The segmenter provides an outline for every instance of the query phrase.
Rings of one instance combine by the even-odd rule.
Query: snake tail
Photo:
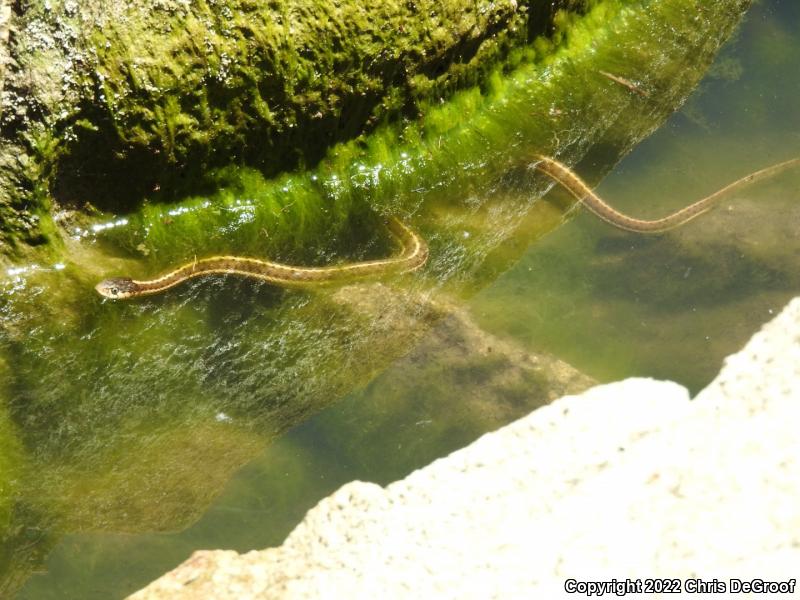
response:
[[[592,213],[602,220],[619,229],[639,233],[661,233],[683,225],[709,210],[723,197],[736,189],[773,176],[787,169],[800,164],[800,158],[794,158],[751,173],[729,184],[710,195],[662,218],[651,220],[638,219],[619,212],[604,201],[570,168],[553,158],[539,155],[535,157],[534,168],[545,174],[564,188]]]

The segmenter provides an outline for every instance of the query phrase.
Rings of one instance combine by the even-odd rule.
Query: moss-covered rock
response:
[[[333,143],[353,138],[383,121],[416,115],[421,102],[448,97],[455,89],[476,84],[514,48],[550,27],[556,7],[583,8],[587,0],[532,1],[446,0],[398,0],[363,2],[332,0],[217,1],[151,0],[77,3],[73,0],[30,0],[16,4],[10,50],[13,60],[5,85],[0,146],[0,242],[45,243],[50,196],[63,206],[81,207],[88,203],[113,211],[130,210],[147,195],[159,200],[199,189],[209,168],[233,163],[255,166],[267,174],[316,163]]]

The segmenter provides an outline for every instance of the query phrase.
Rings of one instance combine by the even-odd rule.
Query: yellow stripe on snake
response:
[[[588,185],[569,168],[555,159],[543,156],[537,156],[533,167],[547,175],[566,189],[594,215],[617,228],[635,233],[658,233],[679,227],[707,211],[725,195],[739,188],[775,175],[787,169],[800,164],[800,158],[796,158],[773,165],[749,174],[729,184],[710,195],[663,218],[652,220],[643,220],[634,218],[619,212],[606,203],[595,194]]]
[[[427,244],[422,238],[395,218],[390,218],[387,223],[388,230],[401,242],[403,250],[398,256],[385,259],[366,261],[326,267],[305,267],[293,266],[252,258],[233,256],[219,256],[202,259],[184,265],[155,279],[141,281],[128,278],[114,278],[101,281],[94,289],[103,296],[114,299],[123,299],[159,293],[177,285],[191,278],[214,274],[231,274],[260,279],[282,287],[306,287],[351,280],[367,276],[406,272],[419,268],[426,262],[428,254]]]
[[[395,218],[390,218],[387,223],[389,230],[400,242],[403,249],[397,257],[325,267],[304,267],[287,265],[253,258],[233,256],[217,256],[194,261],[154,279],[141,281],[128,278],[113,278],[102,281],[95,288],[102,296],[113,299],[123,299],[160,293],[194,277],[216,274],[231,274],[260,279],[282,287],[308,287],[353,280],[361,277],[406,272],[420,268],[428,258],[428,246],[422,238]],[[746,175],[712,194],[686,207],[660,219],[644,220],[633,218],[616,210],[606,203],[569,167],[550,157],[537,156],[532,166],[562,186],[596,216],[619,229],[639,233],[658,233],[679,227],[707,211],[722,197],[733,190],[774,175],[786,169],[800,164],[800,158],[791,159]]]

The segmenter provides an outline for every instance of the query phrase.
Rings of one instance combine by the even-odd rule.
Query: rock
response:
[[[88,202],[108,211],[130,211],[147,198],[159,200],[198,191],[185,182],[206,176],[210,168],[246,163],[273,174],[317,163],[332,145],[373,130],[377,123],[417,114],[426,103],[436,102],[485,79],[511,52],[551,26],[556,8],[581,10],[583,1],[530,2],[537,24],[511,2],[436,0],[364,2],[339,1],[256,3],[243,0],[223,0],[199,4],[182,0],[101,1],[33,0],[13,10],[10,1],[0,2],[0,193],[0,232],[10,241],[28,232],[16,221],[22,207],[34,206],[34,214],[46,215],[51,198],[63,206],[80,209]],[[33,163],[30,169],[14,163],[20,154]]]
[[[52,216],[65,208],[135,215],[150,206],[182,200],[223,187],[234,191],[245,178],[237,167],[246,166],[267,177],[290,172],[303,199],[294,210],[304,223],[329,218],[340,224],[353,207],[345,205],[328,215],[330,199],[353,199],[384,214],[416,213],[416,201],[471,196],[471,180],[484,184],[535,152],[557,155],[572,164],[594,145],[603,148],[595,179],[682,103],[752,0],[724,0],[698,9],[694,0],[660,0],[654,7],[569,0],[532,0],[524,3],[465,0],[365,3],[325,0],[313,6],[293,0],[263,5],[246,0],[223,0],[201,4],[178,0],[107,1],[32,0],[12,11],[9,50],[15,68],[7,68],[0,104],[0,254],[44,254],[65,235]],[[298,236],[294,220],[273,217],[262,224],[281,248]],[[647,76],[641,82],[652,98],[647,101],[599,73],[610,69],[619,77]],[[320,192],[317,182],[334,175],[340,182]],[[374,169],[374,177],[350,176],[359,167]],[[165,231],[163,248],[174,247],[174,231]],[[283,185],[269,192],[283,208]],[[198,227],[195,248],[209,229]],[[156,239],[161,225],[147,231]]]
[[[10,30],[11,6],[9,0],[0,0],[0,96],[2,95],[4,76],[5,78],[5,68],[10,59],[8,51],[8,41]],[[3,115],[0,112],[0,117]]]
[[[563,395],[585,390],[596,382],[567,363],[547,353],[531,353],[513,342],[488,333],[475,323],[470,313],[451,299],[427,297],[378,283],[347,285],[333,295],[334,303],[348,307],[361,315],[371,315],[364,329],[370,339],[366,344],[374,347],[373,353],[381,353],[388,345],[383,339],[403,336],[409,339],[407,346],[414,348],[407,355],[392,363],[386,374],[392,381],[397,402],[429,391],[437,402],[446,397],[459,396],[467,414],[480,415],[482,431],[505,424],[537,407],[548,403]],[[385,385],[380,391],[382,405],[386,402],[387,390]],[[519,407],[527,407],[524,413],[519,413]],[[486,418],[495,424],[487,427]],[[423,338],[419,332],[426,332],[431,331]],[[452,425],[452,414],[447,421]]]
[[[229,551],[202,551],[131,599],[180,598],[439,597],[469,598],[550,597],[563,592],[567,577],[583,581],[657,577],[718,578],[761,579],[791,582],[800,560],[800,439],[795,429],[800,417],[800,301],[797,297],[739,353],[729,358],[717,379],[691,401],[686,390],[676,383],[634,379],[596,387],[578,396],[566,396],[383,489],[371,483],[351,482],[313,509],[280,547],[239,556]]]
[[[356,372],[385,354],[378,364],[390,364],[388,368],[352,393],[332,411],[320,412],[313,420],[314,439],[333,448],[344,461],[360,465],[363,473],[378,473],[384,483],[403,476],[435,459],[471,442],[484,433],[505,425],[566,394],[581,392],[598,383],[557,357],[541,352],[530,352],[509,340],[500,338],[480,328],[467,310],[444,298],[413,301],[409,292],[383,284],[357,284],[342,288],[333,295],[333,300],[368,318],[363,330],[364,358],[348,370]],[[402,355],[394,346],[400,342],[412,351]],[[419,440],[409,443],[409,431],[418,431]],[[386,448],[391,452],[364,452],[365,448]]]

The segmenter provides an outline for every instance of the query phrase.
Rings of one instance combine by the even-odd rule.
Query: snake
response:
[[[283,287],[308,287],[346,281],[369,276],[413,271],[423,266],[428,258],[429,250],[425,240],[395,217],[387,219],[387,229],[401,243],[402,251],[396,256],[383,259],[320,267],[293,266],[259,259],[237,256],[216,256],[187,263],[154,279],[142,280],[120,277],[103,280],[94,287],[101,296],[112,299],[125,299],[160,293],[195,277],[217,274],[230,274],[259,279]],[[554,158],[537,154],[531,166],[564,188],[581,204],[595,216],[616,228],[630,232],[649,234],[660,233],[682,226],[709,210],[725,195],[738,188],[775,175],[783,170],[800,164],[800,156],[751,173],[729,184],[708,196],[662,218],[651,220],[638,219],[622,213],[603,201],[571,168]]]
[[[160,293],[195,277],[217,274],[230,274],[259,279],[277,286],[295,288],[318,286],[325,284],[348,281],[369,276],[413,271],[426,263],[429,251],[425,240],[395,217],[390,217],[386,222],[388,231],[401,243],[402,251],[398,255],[384,259],[356,262],[340,265],[317,267],[305,267],[288,265],[260,259],[237,256],[216,256],[193,261],[152,280],[136,280],[125,277],[106,279],[97,284],[95,288],[100,295],[112,299],[126,299]]]
[[[574,171],[554,158],[537,154],[533,167],[546,175],[565,189],[596,217],[619,229],[631,232],[648,234],[661,233],[681,226],[696,218],[709,210],[725,195],[736,189],[773,176],[789,168],[800,164],[800,157],[777,163],[744,176],[713,193],[679,210],[659,219],[649,220],[638,219],[619,212],[601,199]]]

